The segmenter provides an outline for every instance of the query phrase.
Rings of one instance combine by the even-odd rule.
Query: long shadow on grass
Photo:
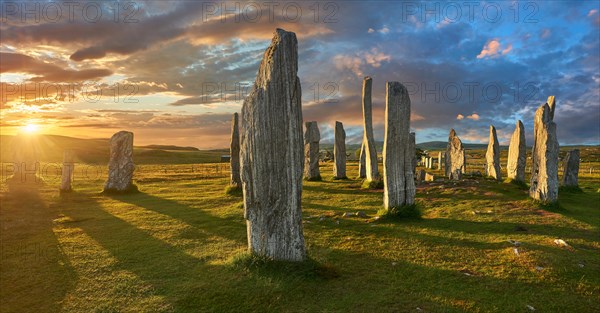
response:
[[[313,192],[320,192],[330,194],[331,194],[357,195],[356,194],[360,191],[354,190],[359,188],[355,188],[353,191],[350,186],[342,185],[337,188],[335,186],[331,186],[336,182],[331,182],[331,184],[324,186],[318,185],[320,186],[311,186],[303,185],[303,190]],[[367,193],[372,192],[372,191],[363,190],[362,192]],[[380,192],[382,191],[378,191],[376,192]]]
[[[79,195],[74,201],[80,205],[75,209],[65,209],[64,214],[77,222],[76,226],[80,228],[118,260],[114,268],[130,271],[137,275],[140,279],[152,285],[156,294],[164,296],[177,312],[184,311],[200,311],[204,309],[196,303],[203,300],[203,295],[208,291],[202,289],[218,282],[218,275],[220,267],[206,264],[202,259],[196,258],[186,253],[179,248],[155,238],[145,231],[137,228],[123,220],[106,211],[94,196]],[[157,205],[164,204],[160,201]]]
[[[365,253],[354,252],[345,250],[330,249],[329,259],[335,259],[331,264],[341,272],[341,279],[319,289],[319,299],[335,299],[338,303],[348,306],[346,310],[363,312],[374,311],[414,312],[418,306],[424,312],[461,312],[470,311],[493,312],[525,312],[528,304],[540,311],[557,312],[575,311],[580,312],[592,312],[596,301],[593,296],[586,297],[576,293],[557,288],[552,280],[530,282],[515,278],[506,279],[487,276],[471,268],[466,263],[463,268],[449,269],[438,268],[434,261],[429,261],[427,266],[395,258],[384,258]]]
[[[2,208],[0,212],[0,223],[2,227],[2,254],[0,258],[0,307],[2,312],[20,312],[25,311],[36,312],[60,312],[60,302],[74,285],[77,280],[77,276],[55,235],[53,231],[53,220],[58,217],[58,213],[47,205],[42,199],[37,190],[30,190],[5,193],[1,195]]]
[[[239,221],[239,218],[222,218],[206,213],[203,209],[195,208],[179,202],[168,199],[158,197],[145,193],[136,193],[138,194],[120,195],[113,195],[112,198],[119,201],[131,204],[162,214],[166,215],[184,222],[192,226],[219,236],[245,244],[246,242],[246,228],[244,223]],[[240,210],[240,217],[243,214]]]
[[[600,193],[596,193],[584,191],[561,191],[559,193],[559,200],[560,206],[556,208],[543,208],[549,211],[569,217],[599,229],[600,227]]]

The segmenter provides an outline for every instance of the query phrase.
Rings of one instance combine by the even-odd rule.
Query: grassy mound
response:
[[[333,266],[321,264],[310,257],[301,262],[282,261],[274,260],[266,256],[261,256],[247,252],[245,252],[233,256],[230,263],[233,269],[256,274],[260,276],[267,276],[275,278],[284,278],[286,279],[295,278],[303,280],[306,279],[332,279],[340,276]]]
[[[413,205],[408,205],[397,207],[392,208],[388,210],[384,209],[380,209],[378,212],[378,216],[381,218],[394,220],[395,219],[420,219],[422,215],[420,208],[415,204],[411,204]]]

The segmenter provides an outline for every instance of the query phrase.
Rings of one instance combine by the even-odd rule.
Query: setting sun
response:
[[[33,124],[26,124],[26,125],[22,127],[22,131],[30,134],[38,132],[40,128],[39,125]]]

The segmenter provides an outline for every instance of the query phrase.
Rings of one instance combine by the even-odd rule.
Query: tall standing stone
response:
[[[451,129],[449,136],[447,149],[444,156],[445,160],[445,175],[450,179],[459,180],[462,176],[466,169],[465,163],[466,159],[464,148],[462,143],[460,139],[456,134],[455,130]]]
[[[507,177],[514,180],[519,181],[525,181],[526,153],[526,146],[525,131],[523,123],[519,120],[517,121],[515,129],[511,138],[508,152],[507,171]]]
[[[384,197],[384,206],[387,210],[407,205],[414,204],[415,192],[414,174],[412,161],[414,153],[411,148],[410,123],[410,98],[407,90],[405,86],[398,82],[387,82],[386,89],[385,136],[384,140],[383,157]]]
[[[442,153],[441,150],[438,154],[438,165],[437,169],[440,170],[442,169]]]
[[[416,134],[413,132],[410,133],[409,144],[409,150],[412,156],[411,160],[411,164],[412,172],[415,173],[417,165],[416,148]]]
[[[575,149],[568,152],[565,158],[563,165],[564,170],[563,177],[563,186],[571,186],[575,187],[578,186],[578,175],[580,164],[580,153],[579,149]]]
[[[241,188],[242,186],[240,172],[240,149],[239,126],[238,127],[239,120],[238,114],[237,112],[233,114],[232,121],[231,137],[230,148],[230,165],[231,171],[230,182],[230,186],[236,188]]]
[[[301,90],[300,80],[297,76],[298,64],[297,39],[295,33],[277,29],[269,47],[264,53],[253,88],[243,103],[241,135],[241,170],[245,210],[244,214],[247,224],[248,247],[251,252],[278,260],[299,261],[304,260],[306,256],[301,216],[302,177],[304,164],[302,125]]]
[[[372,101],[371,97],[372,91],[372,78],[367,76],[363,79],[362,102],[364,131],[364,137],[363,141],[365,146],[366,179],[369,181],[379,180],[380,176],[378,170],[378,161],[376,148],[373,134],[372,117]]]
[[[487,163],[486,171],[486,175],[494,178],[497,180],[502,180],[502,177],[500,165],[500,148],[495,127],[491,124],[490,127],[489,142],[486,154],[486,165]]]
[[[305,122],[304,147],[305,160],[304,173],[304,177],[308,180],[320,180],[321,178],[319,166],[319,152],[320,132],[316,121]]]
[[[334,133],[335,140],[334,143],[334,178],[341,179],[347,178],[346,173],[346,147],[345,145],[346,135],[345,131],[341,122],[336,121]]]
[[[365,141],[363,137],[363,141],[361,145],[361,149],[359,159],[359,178],[365,178],[366,176],[366,160]]]
[[[550,120],[553,120],[555,111],[556,104],[555,101],[555,96],[552,95],[548,97],[547,102],[547,103],[549,107],[549,112]]]
[[[61,177],[61,184],[59,188],[60,192],[72,192],[72,186],[71,184],[73,176],[74,170],[73,150],[65,150],[63,154],[63,163]]]
[[[133,162],[133,133],[126,131],[119,131],[112,136],[110,140],[110,155],[108,179],[107,180],[104,187],[104,192],[124,192],[133,191],[135,187],[132,182],[133,175],[135,166]]]
[[[555,202],[558,198],[558,162],[559,146],[556,134],[556,125],[553,121],[552,116],[554,105],[550,106],[550,104],[554,104],[554,99],[552,96],[551,103],[544,104],[537,109],[534,121],[534,141],[532,151],[532,172],[529,191],[530,197],[543,202]]]

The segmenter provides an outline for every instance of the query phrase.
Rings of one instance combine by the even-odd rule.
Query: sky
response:
[[[254,81],[263,54],[277,28],[295,32],[298,38],[299,70],[303,94],[303,120],[318,122],[323,143],[332,143],[335,120],[345,123],[348,144],[360,143],[362,136],[361,92],[363,77],[373,77],[373,121],[376,140],[383,141],[386,81],[398,81],[407,86],[411,99],[411,129],[416,132],[417,142],[446,141],[450,129],[454,128],[465,143],[488,143],[489,124],[496,127],[500,143],[507,145],[518,120],[523,120],[528,146],[532,143],[533,119],[536,108],[545,103],[548,96],[555,95],[557,106],[555,118],[560,145],[600,144],[600,1],[528,1],[512,2],[378,1],[230,2],[195,1],[0,1],[0,133],[6,135],[29,131],[85,138],[107,138],[119,130],[134,131],[136,145],[159,144],[190,146],[206,149],[229,147],[232,113],[239,111]]]

